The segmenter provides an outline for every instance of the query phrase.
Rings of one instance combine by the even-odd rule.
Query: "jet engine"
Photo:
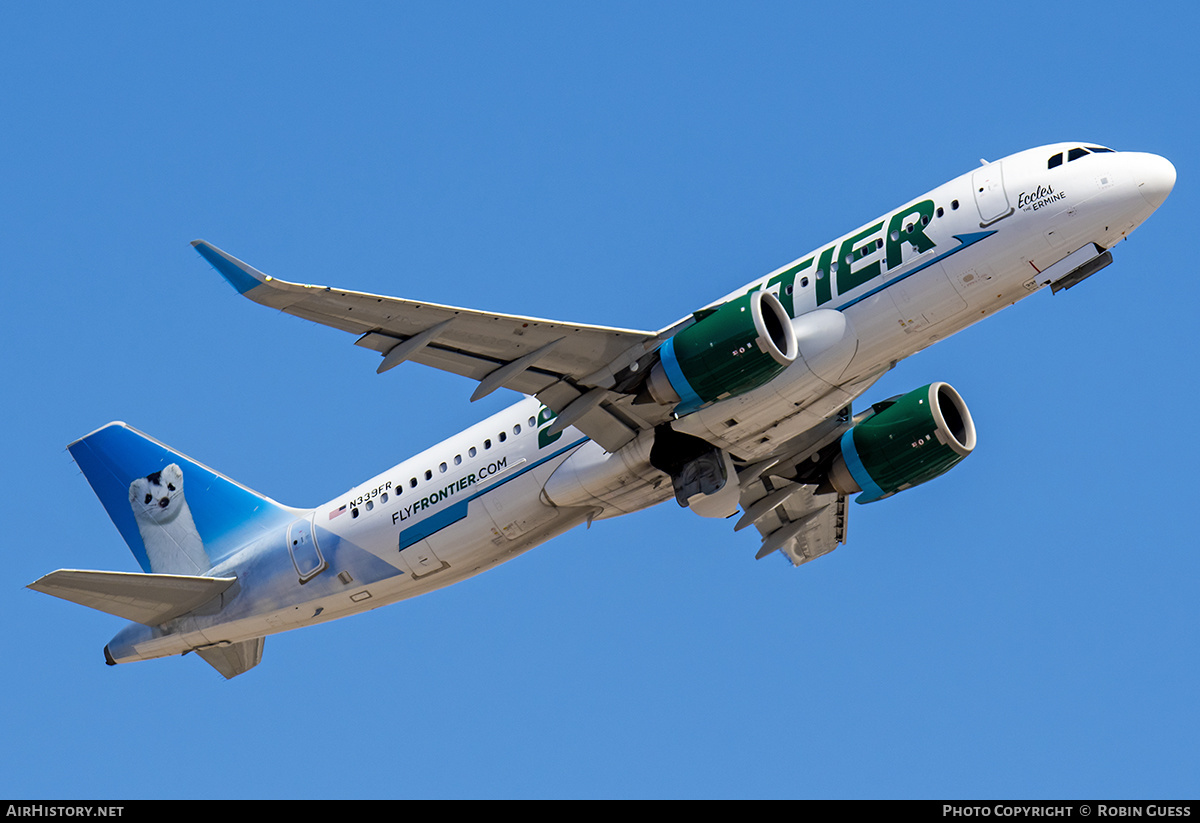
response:
[[[679,412],[687,412],[710,402],[745,393],[770,381],[794,361],[798,353],[797,339],[787,312],[773,293],[756,289],[717,308],[696,313],[697,322],[678,332],[659,347],[659,360],[648,377],[647,388],[651,398],[661,405],[679,404]]]
[[[948,383],[936,382],[872,407],[840,438],[839,449],[827,476],[827,485],[841,494],[862,493],[855,502],[866,503],[885,498],[939,476],[963,460],[976,446],[976,433],[972,419],[962,397]]]

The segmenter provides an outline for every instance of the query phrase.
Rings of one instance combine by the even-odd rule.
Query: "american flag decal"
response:
[[[328,519],[331,520],[346,512],[347,506],[348,505],[344,505],[339,508],[331,511],[328,516]]]

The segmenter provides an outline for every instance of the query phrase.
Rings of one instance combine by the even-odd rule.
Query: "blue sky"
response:
[[[0,611],[6,689],[0,795],[48,798],[371,797],[1197,797],[1200,732],[1194,429],[1196,105],[1198,12],[1178,4],[856,4],[853,11],[807,10],[802,4],[266,3],[10,5],[1,12],[5,173],[0,230],[9,272],[1,329],[8,431],[2,495],[9,536]],[[268,638],[262,666],[229,683],[193,656],[106,668],[100,651],[123,622],[22,588],[53,568],[136,569],[133,559],[64,448],[69,441],[118,418],[284,503],[313,506],[516,400],[500,392],[472,405],[469,382],[409,364],[377,377],[377,358],[344,334],[273,313],[239,298],[187,245],[199,236],[284,279],[581,322],[655,329],[979,163],[1059,139],[1160,153],[1175,162],[1179,183],[1162,210],[1114,252],[1114,265],[1069,293],[1042,293],[901,364],[864,399],[872,401],[941,379],[967,400],[980,433],[977,452],[945,478],[851,513],[848,546],[801,569],[754,557],[757,537],[667,506],[572,532],[494,571],[444,591],[321,627]]]

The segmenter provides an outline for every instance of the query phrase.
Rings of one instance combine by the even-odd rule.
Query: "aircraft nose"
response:
[[[1171,192],[1176,180],[1176,170],[1172,163],[1163,157],[1151,154],[1144,154],[1139,160],[1137,176],[1139,191],[1146,202],[1153,208],[1157,209],[1166,199]]]

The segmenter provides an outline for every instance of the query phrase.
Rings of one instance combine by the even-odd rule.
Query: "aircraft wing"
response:
[[[669,334],[569,323],[482,311],[279,280],[263,273],[201,239],[192,245],[239,293],[256,302],[292,315],[358,335],[357,345],[379,352],[384,358],[377,371],[384,372],[407,359],[480,381],[472,401],[503,387],[536,397],[559,415],[558,427],[573,425],[612,452],[632,439],[640,429],[651,427],[668,417],[666,410],[641,406],[633,410],[631,398],[618,390],[621,373],[638,369],[638,360],[652,353]]]

